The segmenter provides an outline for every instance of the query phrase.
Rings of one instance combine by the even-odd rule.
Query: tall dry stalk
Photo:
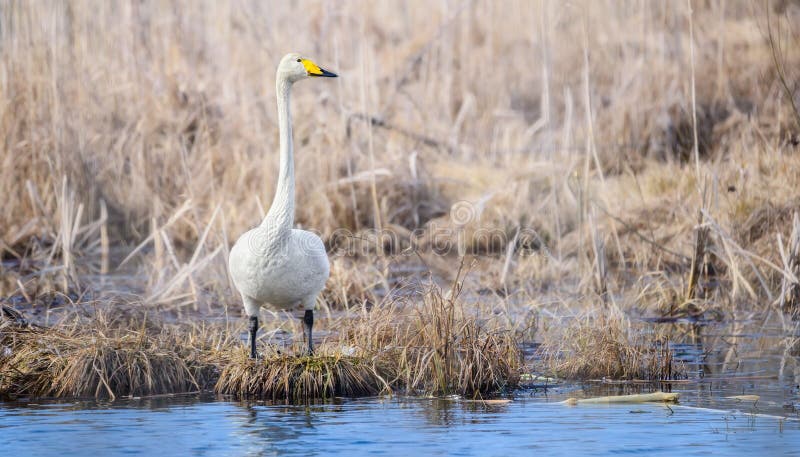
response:
[[[596,301],[574,301],[575,290],[587,285],[619,301],[620,313],[662,313],[664,303],[698,298],[703,253],[722,263],[719,292],[730,314],[739,308],[755,311],[780,287],[774,275],[785,272],[772,238],[798,208],[796,140],[785,141],[789,125],[797,115],[792,80],[799,57],[785,37],[798,13],[789,7],[779,29],[768,16],[767,41],[751,5],[741,2],[570,3],[511,1],[503,5],[482,1],[395,4],[361,1],[324,5],[306,0],[265,6],[259,2],[79,3],[8,2],[0,11],[0,193],[0,292],[0,296],[31,307],[47,303],[48,293],[73,291],[146,297],[138,306],[198,320],[231,319],[225,332],[235,332],[241,309],[225,269],[229,241],[258,223],[275,188],[277,141],[272,82],[275,62],[288,50],[302,51],[340,71],[336,85],[298,87],[293,99],[298,180],[298,226],[318,231],[330,247],[339,239],[360,240],[369,248],[337,258],[323,308],[365,313],[344,328],[342,343],[378,352],[407,348],[397,382],[425,391],[468,392],[488,379],[511,380],[519,367],[512,360],[517,316],[535,315],[547,326],[561,315],[598,310]],[[419,229],[429,240],[436,233],[478,253],[479,270],[463,280],[464,299],[453,303],[446,292],[396,302],[392,298],[430,269],[436,278],[453,278],[457,256],[408,249]],[[473,202],[479,217],[454,225],[448,213],[455,202]],[[711,231],[688,248],[698,207]],[[389,246],[373,228],[392,230],[400,247]],[[687,275],[684,257],[694,258],[686,290],[678,286]],[[274,328],[298,330],[282,320]],[[715,188],[714,199],[705,199],[706,188]],[[505,310],[496,320],[487,309]],[[616,249],[602,245],[606,235]],[[501,235],[487,243],[486,233]]]
[[[699,284],[702,271],[705,264],[706,250],[709,239],[710,230],[703,222],[703,212],[699,210],[697,224],[695,228],[695,237],[694,241],[690,268],[687,281],[687,288],[685,298],[685,302],[691,302],[698,298],[698,293],[700,289]]]
[[[800,215],[795,211],[792,221],[792,231],[788,243],[788,252],[785,252],[779,234],[779,245],[784,268],[784,273],[782,277],[780,298],[781,304],[781,308],[788,313],[796,320],[800,315],[800,278],[800,246]]]

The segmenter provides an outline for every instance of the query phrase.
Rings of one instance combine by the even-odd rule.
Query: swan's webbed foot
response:
[[[303,318],[304,330],[304,335],[307,342],[307,346],[305,355],[310,356],[314,355],[313,341],[312,336],[312,331],[314,319],[312,310],[306,310]]]

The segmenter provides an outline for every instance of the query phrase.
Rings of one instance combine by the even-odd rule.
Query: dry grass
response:
[[[797,195],[790,184],[800,165],[791,157],[792,107],[783,98],[771,49],[764,39],[766,13],[759,5],[694,5],[694,43],[689,43],[685,4],[602,5],[513,2],[497,9],[489,2],[469,2],[455,9],[407,7],[401,15],[393,6],[351,3],[333,6],[300,3],[263,9],[258,3],[181,8],[151,2],[112,13],[106,7],[71,1],[54,8],[23,1],[3,10],[1,131],[4,142],[2,193],[17,196],[0,202],[0,248],[9,260],[0,293],[68,291],[87,286],[87,275],[109,271],[140,242],[134,263],[148,280],[137,285],[153,303],[202,307],[234,300],[223,262],[231,239],[256,223],[270,201],[277,151],[271,77],[276,60],[289,48],[303,50],[342,73],[334,84],[298,87],[295,96],[299,224],[317,230],[333,246],[342,228],[368,240],[364,230],[389,229],[404,241],[415,228],[448,228],[453,242],[461,235],[469,252],[502,254],[518,228],[536,228],[533,244],[543,244],[560,259],[586,257],[589,244],[588,211],[596,204],[671,250],[686,253],[685,238],[701,205],[696,188],[706,182],[689,160],[694,142],[690,76],[685,71],[692,45],[696,56],[697,128],[702,175],[736,192],[718,195],[711,210],[723,224],[738,223],[763,206],[785,204]],[[619,265],[659,267],[664,257],[605,214],[596,221]],[[791,3],[781,16],[771,15],[773,33],[781,39],[797,13]],[[798,55],[784,42],[782,74],[792,81]],[[364,295],[344,284],[334,290],[331,299],[342,304]],[[450,209],[465,201],[473,205],[469,218],[453,226]],[[671,211],[656,223],[644,218],[649,210],[669,205]],[[371,256],[396,247],[372,242]],[[503,240],[483,237],[479,228],[504,234]],[[759,255],[772,257],[774,244],[759,248]],[[335,39],[316,41],[322,31]]]
[[[421,306],[393,304],[375,310],[320,320],[318,331],[329,334],[314,356],[295,356],[299,344],[282,354],[272,345],[263,347],[263,359],[250,360],[242,343],[234,337],[241,329],[209,325],[197,326],[178,326],[136,317],[108,320],[103,313],[89,320],[71,312],[55,327],[28,326],[17,319],[3,319],[0,329],[0,394],[67,397],[97,397],[138,396],[204,390],[213,385],[216,392],[238,397],[293,401],[372,395],[397,391],[419,394],[489,396],[517,386],[522,366],[514,331],[495,319],[485,319],[478,310],[467,314],[458,298],[459,282],[445,299],[437,287],[426,293]]]
[[[217,393],[234,395],[241,398],[253,398],[292,401],[315,399],[329,399],[337,396],[346,397],[370,396],[392,391],[386,379],[392,379],[387,369],[378,365],[385,362],[381,360],[372,360],[338,354],[325,355],[323,350],[312,356],[269,355],[259,360],[250,360],[245,349],[237,349],[225,363],[215,387]]]
[[[575,318],[557,330],[544,341],[542,348],[543,357],[540,364],[543,370],[565,379],[587,379],[640,380],[655,381],[679,379],[685,378],[686,374],[681,362],[674,360],[669,345],[670,338],[664,334],[650,334],[643,332],[645,324],[632,325],[626,318],[617,316],[592,316],[584,315]]]
[[[440,395],[457,394],[469,396],[480,396],[514,388],[518,383],[523,366],[519,345],[520,330],[510,323],[506,316],[494,316],[479,304],[465,305],[459,296],[462,285],[460,276],[446,293],[433,286],[417,300],[398,303],[363,313],[345,330],[346,342],[356,348],[373,352],[391,363],[393,376],[392,384],[396,383],[409,392]]]
[[[217,384],[217,391],[245,396],[253,395],[274,398],[300,398],[355,394],[371,394],[390,391],[432,395],[458,394],[473,397],[491,395],[517,387],[523,369],[517,331],[495,316],[489,316],[479,307],[466,307],[459,297],[461,283],[456,281],[446,293],[433,286],[416,300],[388,303],[369,311],[364,307],[353,315],[344,315],[324,324],[323,329],[335,329],[335,334],[329,337],[316,356],[298,358],[268,353],[263,361],[251,362],[239,349],[225,356],[221,377]]]
[[[686,2],[546,1],[403,3],[301,1],[264,6],[261,2],[146,2],[118,5],[78,0],[56,4],[11,1],[0,10],[0,194],[0,272],[0,295],[49,320],[53,295],[75,302],[134,297],[137,310],[201,323],[176,331],[202,354],[198,367],[229,360],[228,375],[245,373],[232,352],[241,306],[227,274],[226,254],[235,237],[256,224],[271,200],[278,162],[273,77],[275,63],[288,50],[302,51],[342,75],[334,81],[299,84],[293,95],[299,225],[319,232],[332,254],[332,278],[320,304],[332,343],[357,348],[359,360],[391,359],[389,386],[424,392],[473,394],[512,385],[519,369],[518,339],[549,340],[551,368],[570,361],[555,354],[577,357],[559,371],[572,376],[660,378],[651,328],[636,323],[637,315],[722,319],[754,314],[779,315],[787,338],[796,338],[797,328],[782,317],[779,298],[796,285],[796,261],[780,244],[791,237],[791,217],[800,207],[800,120],[798,116],[798,2],[692,2],[691,16]],[[161,371],[169,385],[192,389],[201,384],[193,361],[173,365],[174,357],[186,358],[172,334],[142,341],[120,329],[101,337],[81,328],[57,326],[65,342],[47,332],[24,340],[30,354],[45,354],[35,372],[60,373],[61,385],[35,387],[51,394],[114,391],[125,394],[173,389],[146,379]],[[344,362],[343,376],[361,372],[354,360],[338,359],[292,389],[337,394],[337,382],[320,378]],[[464,289],[465,302],[435,291],[407,294],[407,284],[419,282],[420,270]],[[258,391],[258,378],[299,379],[288,360],[279,373],[259,372],[231,380],[231,392]],[[564,316],[601,316],[610,306],[632,319],[590,317],[568,325],[570,339],[555,343]],[[476,254],[478,267],[459,280],[456,260],[463,254]],[[707,234],[701,257],[692,269],[694,233]],[[588,364],[595,343],[609,361],[593,371]],[[300,333],[296,322],[274,319],[271,330]],[[82,374],[95,377],[82,390],[66,381]],[[53,355],[62,347],[79,361],[68,366]],[[203,327],[206,317],[226,327]]]
[[[142,396],[203,390],[209,381],[211,367],[198,363],[196,351],[180,344],[177,335],[165,333],[154,335],[144,332],[114,330],[96,321],[87,328],[61,325],[57,328],[42,328],[23,326],[7,321],[0,324],[0,343],[5,353],[0,359],[0,393],[15,396],[58,397],[93,397],[114,399],[119,396]]]
[[[462,285],[458,282],[444,297],[438,289],[432,290],[414,312],[409,325],[397,329],[393,340],[383,347],[393,348],[398,361],[399,375],[409,390],[443,395],[455,393],[468,396],[473,396],[512,388],[518,383],[522,360],[516,333],[491,317],[481,317],[478,311],[466,307],[458,298]]]

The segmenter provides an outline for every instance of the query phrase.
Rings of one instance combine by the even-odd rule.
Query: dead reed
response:
[[[446,294],[435,288],[428,293],[413,312],[409,323],[399,329],[390,347],[398,348],[393,351],[398,359],[398,375],[408,390],[443,395],[455,393],[472,397],[514,388],[519,380],[522,359],[516,334],[501,323],[481,315],[473,309],[467,308],[459,299],[462,283],[456,282]]]
[[[297,91],[294,99],[298,224],[318,231],[336,256],[323,310],[345,314],[328,318],[329,343],[355,349],[353,358],[327,353],[320,365],[275,356],[274,370],[239,358],[229,328],[173,328],[158,321],[147,330],[89,322],[86,326],[2,327],[1,383],[9,391],[40,395],[126,395],[203,388],[225,372],[224,392],[282,397],[312,392],[329,395],[369,388],[474,395],[513,386],[521,366],[517,338],[531,314],[548,331],[531,334],[549,350],[548,367],[569,377],[660,378],[670,375],[667,345],[649,329],[618,316],[642,313],[671,317],[723,318],[784,310],[797,315],[798,236],[792,236],[792,215],[800,208],[797,97],[800,9],[795,2],[780,2],[780,15],[758,2],[693,2],[690,17],[685,2],[503,2],[436,3],[412,0],[408,4],[289,2],[265,8],[257,2],[174,5],[156,2],[129,4],[12,2],[0,11],[0,195],[0,265],[0,295],[36,305],[57,292],[75,301],[86,292],[145,297],[140,307],[154,314],[235,319],[242,311],[226,272],[226,252],[234,238],[257,223],[271,197],[278,163],[271,80],[276,60],[289,49],[309,53],[342,73],[335,86]],[[447,282],[458,276],[455,258],[464,252],[479,254],[479,267],[450,291],[388,299],[415,267]],[[466,303],[456,298],[462,287],[487,293]],[[284,380],[284,390],[267,392],[258,380]],[[418,252],[404,249],[421,229]],[[585,316],[558,330],[564,315]],[[576,290],[601,299],[574,302]],[[355,248],[338,251],[341,240],[357,240]],[[322,29],[337,39],[314,41]],[[615,317],[597,317],[618,306]]]
[[[372,396],[392,390],[387,380],[392,377],[385,365],[386,361],[336,354],[326,355],[324,350],[312,356],[298,356],[271,354],[261,359],[255,360],[249,359],[247,352],[242,348],[231,349],[231,357],[224,364],[214,389],[217,393],[234,395],[239,398],[252,398],[291,401],[307,401],[311,399],[329,399],[337,396],[346,397]]]
[[[562,329],[556,329],[553,334],[546,337],[541,348],[541,369],[564,379],[583,380],[597,379],[659,381],[664,380],[681,379],[686,376],[683,364],[675,360],[669,347],[669,339],[667,335],[659,335],[657,331],[646,331],[643,324],[633,325],[627,318],[616,316],[595,316],[584,315],[575,318]]]
[[[488,317],[475,307],[466,307],[459,297],[461,286],[460,277],[446,293],[433,285],[416,301],[387,303],[368,311],[364,307],[356,314],[337,318],[326,325],[337,330],[336,334],[328,339],[318,355],[311,357],[296,357],[277,354],[271,349],[263,360],[251,361],[239,347],[222,356],[220,378],[216,385],[216,391],[246,397],[251,396],[278,399],[297,399],[346,395],[372,395],[382,392],[398,391],[413,394],[441,395],[458,394],[472,397],[487,396],[516,388],[523,368],[517,332],[495,317]]]
[[[0,12],[4,69],[0,90],[0,138],[5,138],[0,192],[14,197],[0,201],[0,252],[4,260],[0,294],[79,291],[92,275],[108,273],[138,245],[127,267],[137,266],[145,279],[137,284],[152,303],[197,308],[235,300],[223,268],[229,241],[256,223],[269,201],[277,163],[271,88],[262,93],[278,57],[289,49],[310,51],[344,72],[339,85],[296,93],[296,124],[299,224],[316,229],[332,247],[344,228],[357,237],[372,229],[389,228],[403,241],[416,229],[454,228],[450,212],[464,202],[473,206],[449,236],[466,238],[465,247],[477,253],[504,253],[520,229],[536,228],[535,247],[556,254],[542,273],[552,276],[567,261],[588,256],[595,231],[613,235],[605,250],[620,258],[607,265],[603,282],[613,287],[616,266],[663,267],[665,250],[687,254],[683,244],[698,206],[695,170],[684,165],[692,148],[702,155],[700,170],[729,191],[709,211],[736,216],[721,222],[728,228],[769,203],[783,205],[795,195],[790,178],[800,165],[791,156],[794,106],[786,101],[786,82],[796,78],[796,46],[778,41],[798,14],[790,4],[780,16],[746,5],[695,4],[692,41],[684,3],[644,4],[631,8],[585,2],[559,9],[555,3],[516,2],[497,9],[489,2],[473,2],[455,10],[445,4],[430,9],[413,2],[399,15],[396,6],[352,3],[325,7],[299,2],[265,10],[255,4],[174,9],[154,2],[115,11],[72,2],[53,8],[22,1]],[[344,304],[373,294],[342,282],[329,292],[331,301]],[[624,234],[610,217],[597,218],[590,232],[583,222],[595,204],[637,231]],[[696,74],[715,75],[692,83],[685,71],[691,53],[697,54]],[[528,280],[510,261],[502,282],[511,284]],[[338,32],[339,41],[313,42],[320,25]],[[366,264],[383,250],[397,252],[392,243],[371,243]],[[352,27],[351,18],[363,18],[366,29],[385,31],[365,36]],[[775,243],[758,248],[758,255],[769,258]],[[302,16],[289,30],[280,17],[295,17]],[[165,26],[153,26],[149,17],[161,17]],[[756,162],[749,151],[765,150]]]
[[[800,236],[800,216],[796,211],[793,216],[792,231],[790,237],[787,242],[788,246],[784,247],[779,234],[778,237],[778,242],[780,249],[782,262],[784,269],[784,276],[782,279],[781,291],[779,299],[781,303],[782,310],[790,314],[796,320],[800,320],[800,278]]]
[[[522,363],[515,332],[498,319],[485,317],[476,308],[469,311],[459,299],[461,283],[457,282],[445,295],[434,286],[421,298],[420,305],[395,303],[319,321],[319,330],[329,334],[314,356],[281,355],[274,346],[262,346],[264,358],[251,361],[238,338],[238,328],[228,326],[168,325],[156,319],[142,320],[142,316],[108,320],[104,314],[90,319],[66,315],[58,325],[51,327],[32,326],[15,319],[5,319],[0,326],[0,392],[9,395],[99,397],[138,396],[203,390],[213,386],[217,393],[246,398],[298,401],[339,396],[362,396],[399,391],[417,394],[489,396],[518,385]]]
[[[209,381],[210,366],[200,364],[188,348],[181,346],[176,335],[163,334],[155,335],[139,332],[119,332],[93,324],[88,330],[76,327],[40,328],[5,322],[0,325],[0,343],[5,354],[0,359],[0,394],[19,396],[54,397],[92,397],[113,399],[120,396],[140,396],[203,390]]]

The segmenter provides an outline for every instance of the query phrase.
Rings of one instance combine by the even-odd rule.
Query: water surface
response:
[[[580,393],[578,387],[518,394],[508,404],[484,404],[456,399],[382,398],[343,400],[321,405],[279,405],[181,397],[116,401],[113,405],[94,402],[58,403],[0,403],[0,447],[5,455],[203,455],[420,455],[608,455],[630,454],[653,455],[800,455],[800,421],[760,416],[771,409],[716,396],[704,399],[695,386],[686,390],[684,405],[669,407],[659,404],[609,405],[568,407],[556,401]],[[718,411],[691,408],[687,405],[724,408]]]

